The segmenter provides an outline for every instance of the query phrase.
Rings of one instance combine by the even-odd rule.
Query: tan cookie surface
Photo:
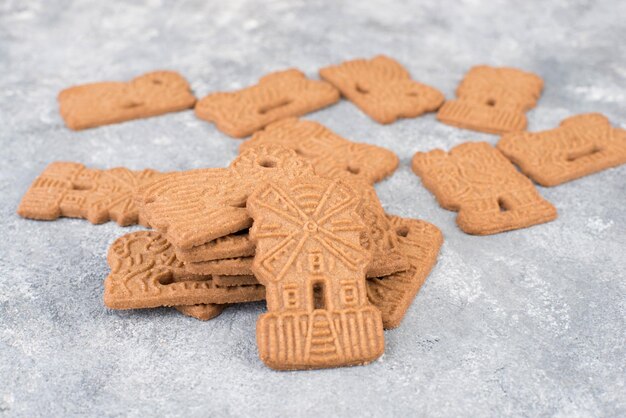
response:
[[[222,287],[215,284],[210,276],[206,276],[190,274],[176,257],[172,246],[162,235],[155,231],[139,231],[122,236],[111,245],[107,259],[112,271],[104,282],[105,291],[104,300],[106,306],[113,309],[129,309],[202,304],[222,304],[263,300],[266,290],[261,285],[247,285]]]
[[[175,307],[178,311],[187,316],[203,321],[207,321],[216,317],[220,315],[226,307],[228,305],[210,304],[198,304],[194,305],[183,305]]]
[[[213,260],[202,262],[195,262],[185,263],[185,270],[191,273],[205,275],[218,275],[229,276],[252,275],[252,263],[253,257],[239,257],[224,259]]]
[[[289,118],[270,124],[264,129],[255,133],[251,139],[241,144],[240,151],[242,152],[251,147],[256,147],[260,145],[278,145],[294,150],[301,157],[310,161],[318,175],[330,178],[359,178],[369,183],[375,183],[392,174],[398,166],[399,161],[397,155],[388,149],[368,144],[353,142],[343,138],[321,124],[316,122]]]
[[[365,228],[356,211],[359,204],[359,196],[347,186],[339,182],[312,177],[285,182],[267,183],[255,191],[248,201],[248,208],[255,221],[250,233],[257,246],[253,269],[258,280],[266,286],[268,312],[260,317],[257,323],[257,343],[261,360],[274,369],[284,370],[334,367],[369,363],[383,354],[384,338],[380,312],[369,304],[365,285],[365,271],[369,263],[370,253],[361,246],[360,237]]]
[[[467,73],[457,89],[457,99],[446,101],[439,110],[437,117],[440,121],[457,127],[490,133],[500,134],[526,129],[527,123],[525,112],[536,105],[543,88],[543,80],[538,76],[532,73],[513,68],[501,67],[493,67],[483,65],[472,67]]]
[[[214,282],[218,285],[227,287],[229,286],[252,285],[260,284],[254,275],[214,275],[213,278]]]
[[[437,260],[438,253],[444,239],[438,228],[431,224],[420,220],[390,216],[389,219],[399,238],[400,246],[410,263],[410,269],[384,277],[369,279],[367,283],[367,291],[369,300],[381,313],[384,329],[391,329],[399,326],[409,307]]]
[[[295,69],[290,69],[273,73],[261,78],[258,84],[235,92],[222,92],[210,94],[198,102],[195,108],[195,113],[200,118],[215,123],[218,129],[231,136],[239,138],[248,136],[261,129],[271,123],[287,117],[300,116],[333,104],[339,100],[339,92],[332,86],[324,81],[310,80],[300,71]]]
[[[73,87],[61,91],[58,97],[61,115],[69,128],[77,130],[142,118],[188,109],[193,107],[196,100],[190,90],[189,84],[180,74],[170,71],[155,71],[140,76],[128,82],[104,82],[87,84]]]
[[[188,250],[216,239],[251,227],[252,221],[246,210],[246,199],[260,182],[272,179],[294,178],[303,175],[311,174],[313,170],[309,163],[297,157],[294,151],[279,147],[259,147],[242,152],[227,168],[201,169],[167,174],[138,190],[137,200],[152,227],[165,234],[170,242],[179,249]]]
[[[134,202],[134,193],[141,184],[154,180],[161,174],[153,170],[133,171],[123,168],[115,168],[107,170],[90,169],[79,163],[63,162],[50,163],[32,184],[22,199],[17,211],[21,217],[42,220],[52,220],[62,217],[84,218],[95,224],[106,222],[112,220],[123,226],[139,223],[147,225]]]
[[[186,263],[202,262],[207,261],[229,258],[252,256],[254,255],[255,248],[254,244],[250,239],[247,228],[232,234],[221,237],[199,246],[195,246],[188,250],[176,249],[176,254],[178,259]]]
[[[395,229],[391,224],[382,207],[373,187],[368,184],[353,181],[345,183],[357,192],[361,198],[356,210],[366,226],[365,230],[361,235],[361,246],[370,252],[372,256],[367,269],[367,277],[377,277],[389,275],[400,271],[407,270],[410,266],[406,256],[400,246]],[[250,240],[252,251],[237,257],[201,262],[186,262],[187,271],[200,274],[221,274],[226,275],[251,274],[251,264],[254,253],[254,243]]]
[[[387,124],[395,121],[399,118],[413,118],[427,112],[436,111],[444,101],[444,95],[436,89],[421,83],[412,80],[407,70],[394,59],[381,55],[371,59],[358,59],[345,62],[339,65],[327,67],[320,70],[320,76],[341,91],[342,95],[351,101],[370,117],[381,124]]]
[[[510,133],[502,136],[496,147],[534,181],[544,186],[554,186],[612,167],[626,163],[626,130],[612,127],[608,119],[603,115],[596,113],[590,113],[570,117],[562,121],[559,127],[554,129],[535,133],[525,132]]]
[[[413,157],[412,166],[414,172],[421,177],[423,183],[436,197],[440,205],[445,209],[458,211],[457,223],[462,230],[470,234],[484,235],[522,228],[550,221],[558,216],[553,204],[542,198],[530,180],[520,173],[515,168],[497,149],[485,142],[470,142],[456,146],[449,153],[438,149],[425,153],[419,152]]]

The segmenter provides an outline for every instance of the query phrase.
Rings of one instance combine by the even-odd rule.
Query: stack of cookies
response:
[[[397,164],[397,157],[385,149],[343,139],[317,123],[289,119],[258,133],[228,168],[196,170],[163,174],[135,191],[137,207],[154,230],[135,232],[121,237],[110,248],[108,259],[112,271],[105,281],[105,304],[113,310],[173,306],[183,313],[201,319],[209,319],[219,314],[225,305],[267,299],[270,311],[259,323],[257,331],[261,358],[275,369],[315,368],[367,363],[381,355],[384,345],[383,327],[392,328],[398,325],[435,262],[442,240],[440,230],[426,222],[389,216],[384,211],[370,182],[388,176]],[[333,161],[333,149],[345,150],[339,161]],[[300,147],[309,158],[300,156],[289,144]]]
[[[140,224],[152,229],[120,236],[111,246],[107,256],[111,271],[104,284],[104,302],[111,309],[174,307],[185,315],[207,321],[230,305],[266,299],[268,311],[257,320],[257,343],[261,359],[270,367],[281,370],[306,369],[364,364],[377,359],[384,351],[384,329],[397,327],[436,261],[443,240],[439,229],[424,221],[386,215],[372,185],[394,173],[399,158],[387,149],[344,139],[319,123],[297,119],[301,115],[334,104],[342,95],[377,122],[384,124],[438,110],[437,119],[452,126],[503,135],[495,147],[487,142],[466,142],[447,152],[439,149],[414,154],[412,168],[445,209],[458,211],[457,224],[465,233],[481,235],[498,233],[551,221],[557,217],[556,207],[542,197],[534,184],[553,186],[626,162],[626,131],[612,127],[607,118],[598,114],[577,115],[564,120],[556,130],[528,134],[525,112],[537,104],[544,82],[535,74],[511,68],[473,67],[458,86],[456,99],[447,101],[438,90],[413,80],[406,69],[389,57],[379,56],[369,60],[358,59],[320,69],[321,80],[311,80],[293,68],[264,76],[258,84],[233,92],[212,93],[197,102],[183,76],[167,71],[150,72],[127,83],[110,82],[89,84],[64,90],[59,96],[61,114],[69,128],[80,129],[193,108],[196,115],[234,138],[251,136],[228,167],[164,173],[152,170],[134,171],[123,168],[95,170],[76,163],[51,163],[26,192],[17,212],[27,218],[50,220],[63,216],[85,218],[95,224],[114,220],[121,225]]]

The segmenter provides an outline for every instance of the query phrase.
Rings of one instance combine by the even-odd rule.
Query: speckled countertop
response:
[[[265,309],[261,302],[229,309],[207,324],[183,316],[171,309],[113,313],[102,306],[103,280],[109,270],[104,257],[111,241],[139,227],[122,229],[113,223],[97,226],[78,220],[38,222],[21,219],[14,212],[27,186],[50,161],[69,160],[100,168],[119,166],[175,170],[228,165],[240,144],[187,112],[73,133],[62,126],[55,95],[64,87],[90,81],[123,80],[153,69],[175,69],[188,77],[197,96],[251,85],[268,72],[294,66],[314,77],[320,67],[350,58],[387,54],[402,62],[417,80],[436,86],[450,98],[463,74],[473,64],[509,65],[537,72],[547,84],[538,106],[529,113],[529,130],[549,129],[569,115],[590,111],[604,112],[617,126],[626,127],[626,3],[615,1],[454,1],[422,2],[246,1],[6,1],[0,7],[0,416],[70,416],[74,415],[301,416],[618,416],[626,415],[625,385],[626,331],[626,165],[540,192],[558,208],[559,219],[548,224],[488,237],[469,236],[456,229],[453,212],[442,210],[408,167],[413,152],[439,147],[447,149],[464,141],[498,141],[496,136],[456,129],[436,122],[433,114],[381,127],[346,101],[308,116],[350,139],[389,147],[400,156],[401,166],[393,176],[376,187],[387,212],[432,221],[446,237],[438,264],[397,330],[386,332],[386,354],[371,366],[307,372],[278,373],[267,369],[257,357],[254,329],[257,316]]]

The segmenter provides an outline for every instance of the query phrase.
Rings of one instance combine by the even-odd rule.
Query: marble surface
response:
[[[488,237],[469,236],[457,230],[454,213],[441,209],[408,166],[414,152],[479,140],[495,143],[498,137],[440,125],[432,114],[382,127],[346,101],[308,116],[350,139],[389,147],[400,156],[401,166],[393,176],[376,187],[387,212],[428,220],[443,230],[445,241],[438,264],[397,330],[386,332],[386,355],[370,366],[308,372],[273,372],[257,358],[254,330],[256,318],[265,308],[261,302],[227,309],[220,317],[205,323],[184,317],[170,308],[119,313],[105,309],[102,299],[108,245],[117,237],[138,227],[122,229],[113,223],[95,226],[81,220],[38,222],[21,219],[14,213],[24,191],[46,165],[55,160],[78,161],[97,168],[120,166],[169,170],[226,166],[236,154],[239,141],[227,137],[189,111],[79,132],[67,130],[59,117],[56,94],[72,84],[104,80],[124,80],[153,69],[177,69],[189,79],[197,96],[248,86],[268,72],[295,66],[314,77],[318,68],[347,59],[385,53],[401,61],[416,79],[437,87],[450,97],[468,67],[481,63],[519,67],[541,74],[547,86],[537,107],[529,112],[529,130],[550,129],[567,116],[592,110],[606,114],[617,126],[626,127],[626,3],[614,1],[449,1],[425,2],[245,1],[28,1],[6,0],[0,3],[0,410],[1,416],[176,416],[537,416],[588,417],[626,415],[626,275],[626,165],[540,192],[558,208],[560,218],[548,224]]]

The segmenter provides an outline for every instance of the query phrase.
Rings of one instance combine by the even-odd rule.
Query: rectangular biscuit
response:
[[[229,258],[253,256],[255,248],[248,235],[248,228],[232,234],[217,238],[207,243],[195,246],[187,250],[175,248],[176,254],[178,259],[186,263],[201,262]]]
[[[466,233],[480,235],[492,234],[530,226],[550,221],[557,217],[557,212],[553,205],[541,197],[532,182],[518,171],[497,149],[485,142],[468,142],[454,147],[449,153],[438,149],[425,153],[419,152],[413,157],[412,166],[414,172],[421,177],[423,183],[435,196],[442,207],[449,210],[458,211],[457,224]]]
[[[416,295],[420,289],[437,260],[438,253],[443,241],[442,235],[438,228],[431,224],[420,220],[389,216],[390,221],[394,227],[399,239],[400,245],[410,263],[410,269],[386,276],[377,278],[372,278],[367,281],[367,293],[370,302],[380,310],[384,328],[389,329],[397,328],[402,320]]]
[[[535,106],[543,88],[543,80],[535,74],[512,68],[481,65],[471,68],[465,76],[456,91],[458,99],[446,101],[438,111],[437,119],[444,123],[461,128],[496,134],[502,134],[526,129],[527,123],[525,112]]]
[[[439,91],[429,86],[412,80],[407,70],[400,63],[389,57],[380,55],[370,59],[358,59],[345,62],[339,65],[326,67],[320,70],[320,76],[338,89],[348,99],[374,120],[382,124],[389,124],[400,118],[413,118],[428,112],[436,111],[444,101],[444,95]]]
[[[44,171],[35,180],[20,202],[17,212],[21,217],[40,220],[52,220],[62,217],[84,218],[97,225],[114,219],[121,226],[131,225],[139,223],[147,227],[147,222],[135,204],[134,193],[140,185],[151,181],[162,174],[152,170],[132,171],[125,168],[115,168],[106,170],[88,169],[83,164],[68,162],[55,162],[48,165]]]
[[[339,92],[332,86],[324,81],[310,80],[300,71],[295,69],[289,69],[270,74],[260,79],[259,84],[234,92],[220,92],[210,94],[199,101],[195,108],[195,113],[200,118],[215,123],[218,129],[233,137],[240,138],[248,136],[261,129],[271,123],[289,117],[300,116],[333,104],[339,100]]]
[[[135,119],[149,117],[192,108],[196,100],[191,91],[188,82],[178,73],[171,71],[156,71],[141,75],[128,82],[100,82],[71,87],[60,92],[58,99],[61,114],[67,126],[74,130],[78,130]]]
[[[251,139],[242,143],[240,147],[240,153],[251,147],[263,145],[279,145],[293,150],[302,158],[311,162],[317,175],[329,178],[357,178],[371,184],[379,181],[391,175],[398,166],[399,160],[396,154],[385,148],[364,143],[354,142],[343,138],[318,122],[288,118],[271,124],[254,134]]]
[[[176,257],[171,245],[162,235],[155,231],[139,231],[122,236],[111,245],[107,259],[112,271],[105,280],[104,302],[106,306],[112,309],[129,309],[202,304],[225,304],[263,300],[265,296],[265,288],[259,285],[218,286],[209,275],[195,275],[187,271],[184,265]]]
[[[570,117],[562,121],[559,127],[554,129],[535,133],[519,132],[504,134],[496,146],[499,150],[533,180],[543,186],[555,186],[626,162],[626,130],[612,127],[606,117],[597,113],[590,113]]]

